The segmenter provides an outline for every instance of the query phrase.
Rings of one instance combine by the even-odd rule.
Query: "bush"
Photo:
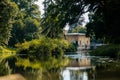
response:
[[[42,38],[38,40],[38,39],[27,42],[20,44],[15,45],[18,47],[18,51],[17,54],[20,54],[22,58],[30,58],[32,60],[33,59],[44,60],[49,59],[46,57],[51,56],[57,57],[61,55],[62,55],[67,48],[68,48],[69,44],[66,40],[61,40],[63,39],[59,40],[57,39],[53,39],[42,37],[44,38]]]
[[[71,43],[68,48],[67,48],[65,52],[76,52],[77,51],[77,47],[73,44]]]
[[[24,66],[25,68],[29,67],[40,68],[46,68],[50,69],[53,68],[57,68],[66,64],[67,64],[67,61],[67,60],[62,57],[64,56],[62,56],[64,52],[68,47],[69,45],[68,41],[61,39],[53,39],[42,37],[44,38],[38,39],[37,39],[27,42],[20,44],[15,45],[19,48],[18,49],[17,54],[19,54],[19,57],[17,59],[17,63],[15,63],[19,66]],[[65,62],[64,60],[65,60],[66,60]]]
[[[120,50],[120,45],[115,45],[111,44],[113,45],[107,45],[99,47],[91,52],[90,54],[96,56],[107,56],[111,58],[118,58]]]

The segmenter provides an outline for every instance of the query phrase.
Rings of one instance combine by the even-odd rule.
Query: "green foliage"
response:
[[[62,30],[66,24],[67,23],[71,24],[70,25],[76,22],[78,22],[79,19],[83,12],[84,13],[88,10],[87,9],[85,6],[89,5],[88,4],[84,4],[85,1],[83,0],[54,0],[56,1],[48,0],[44,0],[44,4],[45,10],[44,16],[42,20],[43,34],[44,34],[49,37],[54,38],[59,37],[58,33],[59,34],[64,32]],[[85,10],[86,8],[86,11]]]
[[[0,14],[0,45],[8,44],[8,42],[11,36],[12,22],[13,24],[14,18],[15,18],[17,13],[18,13],[18,6],[13,2],[10,1],[12,0],[0,0],[0,11],[1,9]]]
[[[91,52],[91,55],[100,56],[107,56],[111,58],[118,58],[119,56],[120,49],[120,45],[107,45],[99,47]]]
[[[37,59],[38,59],[42,60],[40,59],[44,57],[47,58],[46,56],[52,55],[56,56],[62,54],[63,54],[64,50],[69,46],[69,43],[66,41],[65,40],[53,39],[42,37],[44,38],[42,38],[38,40],[34,40],[20,44],[19,46],[19,44],[15,45],[19,47],[19,52],[17,53],[22,54],[27,54],[27,56],[31,55],[35,55],[33,56]]]
[[[40,27],[40,21],[39,23],[36,19],[29,17],[25,19],[25,23],[24,32],[24,39],[28,41],[33,40],[31,39],[39,38],[40,33],[39,35]]]
[[[43,29],[42,34],[48,37],[53,38],[58,38],[64,36],[62,34],[63,26],[60,26],[59,23],[59,19],[60,15],[59,14],[55,16],[53,16],[49,15],[46,19],[43,20],[42,25]]]
[[[10,74],[12,70],[10,68],[8,64],[9,63],[5,61],[1,61],[0,59],[0,76],[2,76]]]
[[[22,13],[24,13],[24,18],[31,17],[35,19],[40,20],[40,13],[38,5],[33,2],[38,1],[36,0],[11,0],[14,2],[18,5],[19,9],[19,14]]]
[[[31,41],[20,44],[15,45],[18,47],[18,51],[17,54],[19,55],[18,60],[16,64],[19,66],[24,66],[26,69],[26,67],[39,68],[45,69],[58,68],[58,67],[66,65],[68,62],[67,60],[62,58],[62,56],[65,50],[68,48],[69,44],[66,40],[58,39],[53,39],[42,37],[43,38],[33,40]],[[66,60],[66,62],[63,61]],[[24,60],[24,64],[23,62]]]
[[[29,41],[33,39],[39,38],[41,30],[40,24],[41,20],[40,22],[41,19],[40,16],[40,12],[38,7],[39,6],[34,3],[36,1],[34,0],[12,0],[18,5],[19,9],[19,13],[18,13],[16,18],[15,19],[14,23],[13,24],[13,28],[11,32],[12,36],[9,41],[9,46],[15,47],[13,46],[17,43],[23,43],[25,41]]]
[[[73,28],[71,32],[74,33],[86,33],[86,27],[78,26],[74,28],[74,30]]]
[[[70,44],[68,48],[67,48],[65,52],[76,52],[77,50],[77,45],[73,44]]]
[[[104,19],[103,21],[103,15],[100,15],[100,13],[93,14],[91,13],[89,14],[90,22],[86,25],[87,29],[87,35],[95,38],[96,39],[101,39],[105,38],[106,32],[104,31],[106,31]]]
[[[14,44],[25,41],[23,40],[24,38],[24,26],[25,26],[24,22],[20,19],[18,20],[16,20],[13,25],[13,28],[11,32],[12,36],[9,41],[9,46],[14,46]]]
[[[120,36],[119,30],[119,26],[118,26],[120,22],[120,11],[119,13],[120,7],[120,1],[118,0],[54,0],[56,1],[50,0],[44,0],[45,11],[43,19],[43,30],[44,34],[45,34],[50,37],[54,37],[54,35],[52,33],[56,32],[57,29],[62,30],[66,23],[69,23],[71,26],[71,24],[79,22],[83,13],[85,13],[89,11],[91,14],[91,12],[95,14],[94,16],[90,17],[90,22],[87,26],[87,30],[90,36],[96,35],[95,36],[96,38],[100,38],[104,39],[108,42],[113,43],[120,43],[120,39],[119,34]],[[57,22],[56,20],[57,17]],[[62,33],[61,30],[60,32]]]
[[[88,35],[95,35],[96,38],[101,38],[106,40],[107,42],[116,44],[120,43],[120,39],[119,34],[120,36],[119,30],[119,26],[118,26],[120,22],[119,17],[120,19],[119,13],[120,15],[120,12],[118,12],[120,9],[120,5],[119,7],[120,3],[119,0],[106,0],[108,1],[104,0],[106,1],[100,0],[92,0],[88,1],[91,2],[89,3],[95,7],[97,4],[97,7],[93,9],[92,7],[92,12],[95,13],[91,16],[90,17],[90,23],[88,23],[87,28],[88,33],[91,33]]]

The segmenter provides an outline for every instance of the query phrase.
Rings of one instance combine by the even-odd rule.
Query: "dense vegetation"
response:
[[[17,15],[14,20],[14,22],[12,26],[13,27],[11,32],[11,36],[12,36],[9,41],[9,44],[7,45],[14,47],[15,44],[18,43],[23,43],[25,41],[29,41],[33,39],[39,38],[41,29],[40,24],[41,17],[40,19],[40,13],[38,5],[34,3],[36,1],[32,0],[11,0],[16,3],[18,8],[19,8]]]
[[[1,0],[0,3],[0,11],[1,9],[0,14],[0,45],[7,44],[8,44],[9,39],[10,39],[12,27],[12,23],[14,22],[14,18],[16,17],[18,12],[18,8],[16,4],[14,3],[16,2],[11,2],[11,0]]]
[[[81,17],[83,13],[90,12],[89,19],[90,17],[90,22],[87,26],[87,31],[89,36],[95,36],[97,38],[101,38],[110,43],[120,43],[120,39],[119,34],[120,36],[119,29],[119,25],[120,21],[119,19],[120,11],[119,13],[120,7],[120,1],[118,0],[54,0],[56,1],[50,0],[45,0],[44,3],[45,7],[45,11],[43,21],[44,27],[45,25],[44,30],[46,31],[45,34],[49,36],[50,34],[50,33],[52,33],[53,29],[55,30],[59,29],[59,30],[63,29],[64,25],[66,25],[66,23],[69,23],[71,25],[75,23],[78,23],[78,25],[81,21]],[[52,36],[54,34],[51,34]],[[56,24],[53,24],[54,23]],[[46,25],[47,23],[47,26]],[[57,28],[58,27],[60,28]]]
[[[75,33],[86,33],[86,27],[80,26],[78,26],[70,30],[70,32]]]
[[[108,57],[116,59],[119,59],[120,57],[120,45],[115,45],[111,44],[113,45],[107,45],[99,47],[91,52],[91,55],[99,56]]]
[[[49,56],[57,58],[62,57],[61,55],[63,55],[64,51],[67,49],[70,44],[69,45],[68,41],[61,39],[56,39],[44,38],[43,36],[43,38],[36,40],[34,40],[20,44],[16,44],[16,45],[18,48],[18,54],[19,54],[21,58],[28,58],[32,61],[38,60],[43,61],[45,61],[50,58],[47,57],[51,57]]]
[[[43,2],[44,6],[44,9],[45,13],[44,13],[42,18],[40,18],[40,12],[38,7],[39,6],[34,3],[38,0],[4,0],[0,1],[1,10],[0,15],[1,24],[0,31],[0,44],[8,44],[9,46],[13,46],[17,43],[21,43],[25,41],[29,41],[33,39],[39,38],[41,32],[48,37],[54,38],[58,38],[63,37],[63,27],[68,23],[71,25],[75,23],[79,24],[81,22],[82,17],[81,17],[83,13],[89,12],[90,14],[90,23],[88,23],[87,28],[87,32],[89,36],[95,36],[95,38],[101,38],[107,42],[112,43],[119,43],[119,25],[119,4],[120,4],[119,0],[109,0],[105,1],[101,0],[64,0],[54,0],[56,1],[50,0],[46,0]],[[10,7],[5,7],[8,6]],[[13,14],[14,12],[14,16]]]

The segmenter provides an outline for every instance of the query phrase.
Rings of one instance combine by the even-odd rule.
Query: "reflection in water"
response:
[[[66,71],[65,69],[62,73],[63,80],[70,80],[70,71],[66,69]]]
[[[72,54],[68,55],[70,54],[64,55],[71,58],[71,61],[65,69],[64,71],[63,69],[62,75],[63,79],[61,80],[86,80],[91,79],[87,76],[89,76],[88,70],[91,70],[92,66],[91,65],[91,60],[88,53],[86,52],[79,52],[76,54]]]
[[[67,69],[66,67],[65,71],[64,69],[62,73],[63,80],[88,80],[88,74],[86,70],[74,69],[74,67],[70,68],[72,69]]]
[[[88,80],[88,77],[87,72],[83,72],[83,79],[81,80]]]

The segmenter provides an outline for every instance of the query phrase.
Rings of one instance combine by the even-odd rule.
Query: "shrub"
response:
[[[22,58],[28,58],[33,59],[44,60],[49,59],[46,57],[51,56],[57,57],[62,54],[63,54],[66,49],[68,48],[69,44],[66,40],[61,40],[63,39],[59,40],[57,39],[53,39],[42,37],[44,38],[42,38],[38,40],[38,39],[27,42],[20,44],[15,45],[18,47],[18,51],[17,54],[20,54]]]
[[[76,52],[77,51],[77,47],[73,44],[71,43],[68,48],[67,48],[65,52]]]
[[[96,56],[107,56],[111,58],[117,58],[119,55],[120,49],[120,45],[115,45],[111,44],[113,45],[107,45],[99,47],[96,49],[90,52],[92,53],[89,54]]]
[[[64,57],[62,56],[64,52],[68,47],[69,45],[68,41],[61,39],[53,39],[42,37],[44,38],[38,39],[37,39],[27,42],[20,44],[15,45],[18,47],[17,55],[18,53],[19,55],[18,59],[17,57],[17,62],[16,64],[20,66],[23,66],[27,68],[27,67],[42,68],[40,67],[45,68],[51,69],[52,68],[57,68],[66,64],[67,64],[67,61],[68,60],[62,58]],[[63,60],[67,60],[65,61]]]

